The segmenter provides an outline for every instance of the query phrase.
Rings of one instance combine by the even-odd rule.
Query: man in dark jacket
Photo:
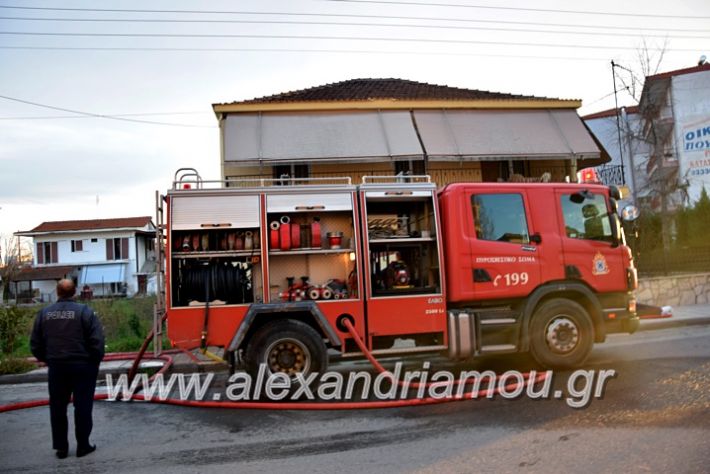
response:
[[[68,431],[67,408],[71,396],[73,396],[77,456],[82,457],[94,451],[96,446],[90,444],[89,439],[92,428],[92,415],[93,401],[99,365],[104,355],[104,337],[102,328],[97,316],[89,307],[74,301],[75,285],[71,280],[63,279],[58,282],[57,290],[58,301],[40,311],[35,320],[30,342],[33,355],[48,366],[48,384],[50,400],[50,415],[52,430],[53,447],[60,460],[68,456]]]

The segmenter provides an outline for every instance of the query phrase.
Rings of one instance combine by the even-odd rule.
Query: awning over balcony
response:
[[[114,264],[92,265],[83,267],[79,283],[82,286],[86,284],[90,285],[95,284],[124,282],[125,264]]]
[[[574,110],[520,110],[516,111],[496,110],[424,110],[413,112],[425,147],[430,160],[468,160],[477,161],[511,159],[562,159],[575,157],[580,160],[599,158],[600,153],[591,136]]]
[[[350,111],[346,112],[241,114],[227,114],[223,127],[225,162],[239,162],[245,164],[257,164],[267,162],[339,162],[345,160],[354,162],[380,161],[384,158],[400,159],[419,157],[422,153],[409,111]]]
[[[226,163],[245,165],[291,163],[361,162],[406,159],[422,159],[426,156],[433,161],[478,161],[554,159],[576,159],[582,161],[581,165],[598,164],[608,161],[608,156],[595,142],[576,112],[570,109],[498,110],[433,110],[366,111],[250,113],[227,114],[223,120],[224,158]]]

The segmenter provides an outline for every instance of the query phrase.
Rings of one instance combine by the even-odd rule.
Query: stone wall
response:
[[[669,305],[676,306],[710,303],[710,273],[698,273],[696,274],[672,275],[663,277],[641,278],[639,281],[639,287],[636,293],[637,302],[659,306]]]

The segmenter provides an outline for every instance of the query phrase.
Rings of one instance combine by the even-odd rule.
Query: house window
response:
[[[83,240],[71,240],[71,251],[74,252],[79,252],[83,251]]]
[[[128,245],[128,238],[110,238],[106,240],[106,260],[121,260],[129,258]]]
[[[281,165],[273,166],[272,171],[272,175],[274,179],[297,178],[308,178],[310,174],[308,165],[298,165],[292,164],[290,165]],[[282,183],[278,182],[276,184],[290,184],[286,181]]]
[[[407,160],[403,161],[395,161],[395,174],[416,175],[422,175],[426,174],[425,165],[423,160]]]
[[[91,243],[96,243],[98,242],[98,238],[92,238],[91,241]]]
[[[58,262],[58,242],[41,242],[37,244],[37,264],[50,264]]]

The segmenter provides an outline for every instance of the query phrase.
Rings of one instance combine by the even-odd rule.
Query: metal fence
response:
[[[710,246],[706,247],[685,248],[666,250],[659,249],[645,252],[639,252],[635,258],[635,263],[641,275],[646,276],[654,276],[667,275],[681,273],[710,272]]]

